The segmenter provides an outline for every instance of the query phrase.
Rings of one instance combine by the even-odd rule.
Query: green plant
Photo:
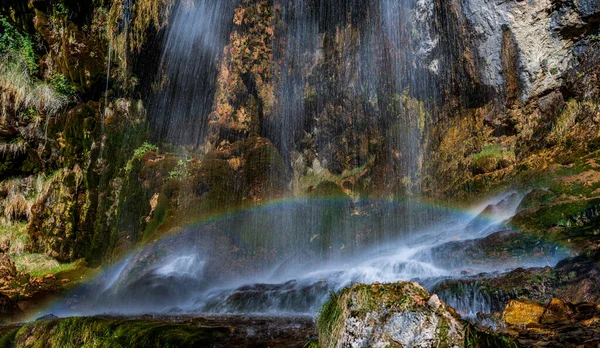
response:
[[[147,142],[144,142],[141,146],[134,150],[134,157],[140,159],[145,153],[153,151],[155,152],[158,151],[158,146],[151,144]]]
[[[186,164],[192,160],[185,160],[180,159],[178,162],[176,169],[172,170],[169,174],[169,178],[174,179],[182,179],[190,176],[190,174]]]
[[[141,159],[141,158],[145,153],[150,152],[157,152],[158,150],[158,146],[151,144],[145,141],[142,145],[134,150],[134,154],[132,158],[126,163],[125,168],[125,172],[128,173],[132,171],[133,167],[134,161]]]
[[[60,18],[69,18],[70,14],[70,11],[62,1],[54,5],[53,8],[52,12],[51,17],[55,19]]]
[[[592,34],[588,35],[588,39],[595,41],[600,41],[600,33],[596,33],[598,34]]]
[[[21,253],[21,254],[14,255],[14,260],[18,271],[21,272],[27,273],[34,277],[42,277],[49,274],[55,274],[73,271],[83,266],[82,261],[77,261],[65,264],[61,264],[49,256],[42,254]]]
[[[19,30],[9,23],[6,17],[0,15],[0,54],[11,54],[20,57],[26,64],[26,66],[30,74],[36,74],[38,70],[38,66],[33,43],[30,37],[26,34],[21,33]]]
[[[71,83],[63,74],[55,73],[49,80],[49,81],[53,88],[56,92],[69,97],[74,97],[76,90]]]

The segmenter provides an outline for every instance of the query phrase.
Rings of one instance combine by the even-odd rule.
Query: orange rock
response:
[[[503,311],[502,316],[505,322],[509,325],[525,326],[525,325],[538,323],[544,313],[545,307],[535,302],[511,300]]]
[[[570,307],[563,301],[553,297],[546,307],[540,321],[543,324],[552,324],[562,322],[566,322],[570,321],[574,314]]]

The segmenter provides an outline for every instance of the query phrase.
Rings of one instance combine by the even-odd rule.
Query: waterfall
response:
[[[215,82],[224,46],[226,45],[229,32],[233,24],[231,19],[237,0],[183,0],[178,1],[169,21],[158,74],[154,87],[156,91],[152,99],[149,118],[157,139],[179,145],[188,145],[197,146],[203,141],[207,131],[208,117],[212,109],[215,90]]]

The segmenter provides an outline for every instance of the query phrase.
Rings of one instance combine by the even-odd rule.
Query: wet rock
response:
[[[517,340],[524,347],[597,347],[600,336],[600,309],[596,303],[581,303],[577,304],[567,303],[559,299],[554,299],[545,306],[536,303],[520,302],[511,302],[503,313],[511,313],[504,317],[511,319],[506,321],[506,329],[502,329]],[[544,314],[539,315],[541,307]],[[520,319],[528,319],[528,315],[531,321]]]
[[[553,243],[534,235],[516,231],[505,230],[494,233],[484,238],[446,243],[434,248],[426,256],[437,264],[452,268],[477,267],[486,271],[494,270],[503,271],[512,265],[517,265],[525,260],[533,264],[541,264],[567,256],[567,251],[556,247]]]
[[[490,225],[492,221],[505,219],[510,216],[512,211],[517,205],[521,199],[521,196],[515,192],[508,195],[498,202],[497,203],[488,205],[477,217],[470,222],[467,228],[476,230],[484,228]]]
[[[517,208],[517,212],[519,212],[530,209],[538,207],[542,205],[550,203],[557,195],[549,190],[541,189],[536,189],[528,193],[522,200]]]
[[[318,281],[314,283],[305,284],[301,284],[296,281],[290,281],[282,284],[257,284],[244,286],[232,291],[218,292],[209,295],[210,299],[202,308],[202,312],[229,313],[268,313],[293,312],[306,313],[316,311],[315,304],[320,303],[329,294],[330,290],[329,284],[325,281]]]
[[[432,296],[417,283],[400,282],[393,284],[376,284],[370,285],[358,284],[343,290],[340,294],[333,296],[323,308],[318,321],[320,347],[383,347],[392,346],[411,347],[462,346],[465,332],[463,326],[454,310]]]

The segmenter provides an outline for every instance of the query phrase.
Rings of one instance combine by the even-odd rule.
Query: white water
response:
[[[514,215],[521,197],[512,192],[493,199],[469,212],[450,215],[445,221],[421,230],[398,234],[396,242],[387,242],[352,255],[301,263],[293,258],[272,264],[259,272],[238,272],[235,276],[218,280],[207,272],[211,268],[209,253],[185,240],[182,244],[189,248],[173,247],[171,253],[145,253],[151,258],[134,256],[118,265],[96,284],[81,290],[76,296],[84,296],[83,305],[75,308],[60,305],[52,309],[53,314],[63,315],[112,313],[127,314],[160,313],[285,314],[315,314],[331,293],[354,283],[395,282],[403,280],[418,281],[430,290],[443,279],[455,279],[484,272],[501,272],[520,267],[553,265],[566,254],[560,250],[541,257],[526,255],[510,260],[510,266],[496,260],[472,260],[459,249],[450,261],[436,254],[445,251],[447,246],[457,242],[465,243],[506,229],[504,221]],[[473,287],[462,291],[467,295],[441,294],[442,298],[464,315],[473,316],[479,312],[490,312],[490,302]],[[223,269],[239,267],[231,257],[229,263]],[[491,214],[485,217],[479,215],[484,211]],[[150,258],[151,267],[145,266]]]

